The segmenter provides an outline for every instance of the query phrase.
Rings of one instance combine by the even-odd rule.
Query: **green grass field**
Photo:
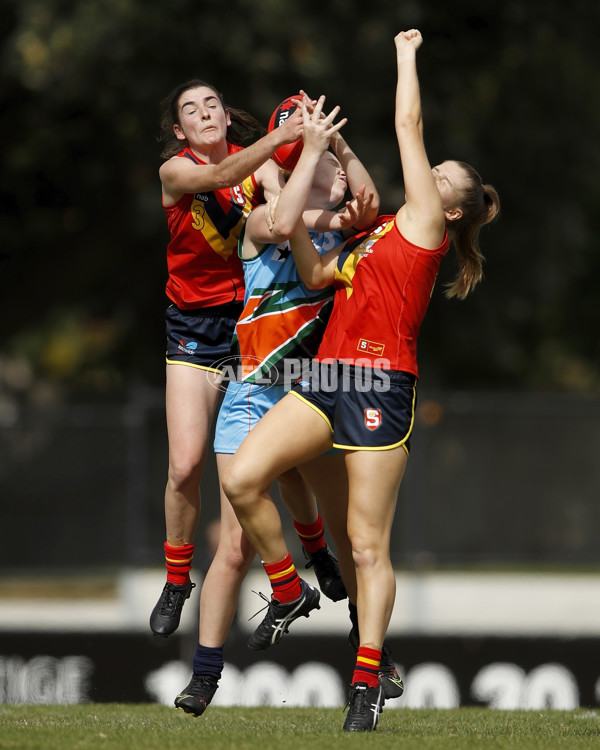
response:
[[[443,750],[447,749],[484,750],[491,748],[533,748],[541,750],[600,747],[600,710],[510,712],[473,708],[450,710],[419,710],[397,709],[384,711],[376,733],[347,734],[341,730],[344,716],[341,709],[247,708],[210,708],[204,716],[197,719],[170,708],[151,704],[81,704],[73,706],[4,705],[0,706],[0,748],[23,750],[178,750],[335,750],[339,748],[366,747],[400,750]]]

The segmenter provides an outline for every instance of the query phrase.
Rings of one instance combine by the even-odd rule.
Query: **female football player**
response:
[[[406,200],[394,216],[380,216],[370,229],[323,257],[316,252],[300,221],[291,244],[299,274],[309,289],[335,284],[334,307],[311,374],[267,413],[241,445],[223,478],[223,485],[245,532],[266,565],[276,566],[288,553],[281,531],[279,514],[268,493],[273,477],[293,466],[301,465],[335,446],[344,451],[349,484],[347,527],[356,571],[359,642],[344,730],[365,732],[376,728],[384,698],[378,675],[383,643],[395,600],[395,577],[389,554],[389,541],[398,491],[407,460],[414,415],[417,375],[416,342],[441,262],[452,241],[457,253],[459,272],[447,295],[464,299],[481,280],[483,259],[478,242],[480,228],[498,215],[499,201],[495,188],[484,184],[475,169],[459,161],[447,161],[431,169],[424,145],[416,53],[423,40],[419,31],[413,29],[395,36],[397,74],[395,127],[403,172]],[[276,608],[271,605],[257,632],[277,621]]]

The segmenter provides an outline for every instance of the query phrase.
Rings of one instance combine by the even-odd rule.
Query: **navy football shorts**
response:
[[[243,308],[242,303],[231,303],[226,305],[186,310],[181,310],[174,303],[168,306],[166,312],[166,329],[167,341],[166,360],[168,364],[184,364],[220,373],[222,364],[231,355],[231,344],[235,326]]]
[[[318,412],[329,424],[332,430],[334,447],[347,450],[387,450],[402,446],[409,454],[416,404],[416,376],[406,372],[353,366],[343,362],[325,363],[315,361],[309,375],[298,383],[291,392]]]

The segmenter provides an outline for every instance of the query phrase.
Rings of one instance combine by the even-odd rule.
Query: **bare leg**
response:
[[[218,547],[202,585],[200,604],[199,643],[208,647],[218,647],[224,645],[236,613],[240,588],[256,553],[243,532],[231,505],[223,491],[221,491],[221,523]],[[317,510],[313,495],[298,472],[293,468],[278,479],[283,497],[284,493],[295,518],[297,514],[301,522],[310,523],[317,518]],[[223,475],[233,456],[232,454],[217,454],[217,462],[219,477]]]
[[[192,543],[198,525],[200,510],[200,483],[206,459],[211,425],[219,394],[216,384],[217,374],[194,367],[182,365],[167,365],[166,399],[167,424],[169,444],[169,460],[168,479],[165,494],[166,537],[169,544],[176,546]]]
[[[403,447],[386,451],[351,451],[346,454],[350,490],[348,512],[348,533],[352,547],[357,579],[357,604],[361,645],[381,650],[389,622],[395,598],[395,577],[389,554],[389,542],[397,495],[408,457]]]
[[[348,494],[348,479],[343,452],[321,456],[299,467],[299,471],[305,478],[315,494],[324,520],[325,525],[335,544],[342,579],[351,602],[356,603],[356,574],[351,545],[348,537],[347,528]]]
[[[245,439],[230,463],[223,478],[223,487],[247,536],[264,562],[268,563],[280,561],[288,554],[283,535],[279,514],[270,494],[272,482],[280,475],[299,464],[316,457],[331,447],[331,432],[327,423],[318,413],[292,395],[287,395],[264,416]]]
[[[310,524],[317,520],[318,511],[314,495],[298,471],[294,468],[282,473],[277,478],[281,499],[291,514],[293,519],[303,524]]]
[[[249,543],[225,494],[221,490],[221,527],[218,547],[202,585],[200,601],[199,641],[203,646],[212,647],[223,646],[234,619],[237,607],[240,587],[255,555],[255,551]],[[230,454],[217,454],[217,464],[220,477],[224,472],[232,457]]]
[[[169,447],[169,461],[168,478],[165,493],[165,517],[166,529],[165,562],[167,570],[167,580],[160,597],[150,616],[150,627],[155,635],[167,637],[176,630],[179,624],[182,608],[195,584],[190,581],[189,573],[192,563],[194,537],[198,524],[200,512],[200,483],[206,459],[210,429],[219,394],[217,383],[220,375],[199,368],[179,364],[167,365],[166,406]]]

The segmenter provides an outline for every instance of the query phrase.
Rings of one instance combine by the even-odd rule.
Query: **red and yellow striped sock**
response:
[[[167,572],[167,581],[175,584],[182,585],[190,582],[190,571],[195,547],[193,543],[180,546],[172,546],[166,542],[164,543],[165,557],[165,561]]]
[[[355,668],[352,680],[352,684],[360,683],[366,683],[370,687],[377,687],[378,683],[378,674],[382,651],[362,646],[359,646]]]
[[[310,524],[303,524],[294,520],[293,523],[301,542],[309,553],[313,553],[326,546],[324,535],[324,528],[321,516],[318,513],[317,520]]]
[[[285,603],[293,601],[301,596],[302,591],[299,577],[289,554],[281,561],[274,563],[263,563],[264,568],[269,578],[272,588],[273,598],[281,603]]]

